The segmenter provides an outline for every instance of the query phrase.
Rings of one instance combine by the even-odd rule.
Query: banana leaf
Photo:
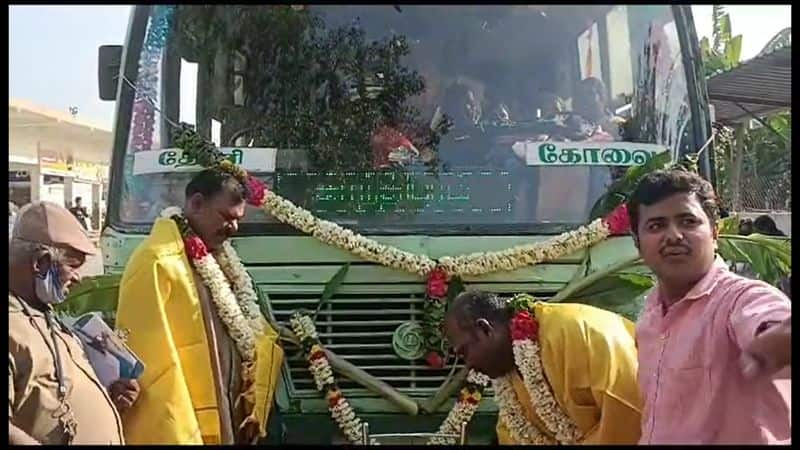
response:
[[[590,220],[605,216],[611,212],[619,205],[627,200],[641,179],[647,174],[655,170],[663,169],[669,165],[672,159],[671,151],[666,151],[655,156],[651,159],[641,166],[633,166],[627,169],[624,175],[610,186],[606,193],[597,200],[591,209]]]
[[[313,316],[315,320],[322,307],[328,302],[337,291],[343,282],[350,267],[350,263],[347,263],[340,268],[326,284]]]
[[[725,59],[728,64],[732,67],[738,64],[740,59],[742,46],[742,35],[738,35],[730,39],[725,49]]]
[[[791,272],[791,239],[779,238],[757,234],[747,236],[731,235],[720,235],[718,241],[718,252],[723,259],[730,263],[743,263],[748,265],[750,269],[757,278],[770,284],[777,286],[781,278],[788,276]]]
[[[622,315],[633,321],[637,319],[643,305],[644,296],[654,285],[654,279],[648,275],[636,273],[622,273],[618,272],[609,274],[583,289],[574,292],[571,296],[574,302],[587,304]]]
[[[103,275],[83,279],[80,284],[73,288],[63,303],[56,305],[55,309],[58,314],[71,317],[78,317],[89,312],[100,312],[105,320],[113,327],[113,318],[116,312],[119,286],[121,279],[121,274]]]

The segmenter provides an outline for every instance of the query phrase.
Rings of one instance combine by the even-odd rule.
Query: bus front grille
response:
[[[424,297],[420,294],[384,295],[352,295],[336,295],[323,306],[316,319],[317,330],[320,340],[325,347],[366,372],[384,381],[405,394],[427,396],[436,392],[452,368],[436,369],[428,367],[424,360],[409,361],[401,358],[394,351],[392,342],[395,330],[403,323],[421,320]],[[269,294],[271,311],[280,324],[289,327],[288,318],[293,311],[302,309],[313,311],[319,302],[319,295],[307,295]],[[306,362],[297,351],[288,346],[286,355],[295,395],[299,398],[315,398],[319,396]],[[356,383],[342,377],[337,377],[338,385],[351,396],[373,396]]]
[[[404,360],[395,353],[392,342],[394,333],[398,326],[409,321],[421,321],[424,298],[422,293],[406,294],[337,294],[322,307],[316,319],[317,331],[324,346],[354,365],[387,383],[404,394],[419,397],[427,397],[436,393],[454,367],[450,366],[443,369],[435,369],[428,366],[423,358],[413,361]],[[292,395],[297,398],[319,398],[308,364],[297,349],[286,346],[286,359],[291,379]],[[277,321],[288,328],[288,319],[292,312],[303,309],[313,312],[319,301],[319,294],[307,294],[269,293],[270,308]],[[375,395],[354,382],[337,375],[338,385],[351,397],[375,397]],[[545,299],[552,294],[537,293],[537,297]],[[517,292],[495,292],[502,296],[512,295]],[[462,368],[460,361],[455,370]]]

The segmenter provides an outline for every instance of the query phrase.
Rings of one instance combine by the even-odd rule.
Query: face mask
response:
[[[51,265],[47,272],[43,275],[37,273],[35,280],[35,292],[38,298],[42,303],[52,305],[62,303],[66,298],[62,283],[61,283],[58,271],[54,265]]]

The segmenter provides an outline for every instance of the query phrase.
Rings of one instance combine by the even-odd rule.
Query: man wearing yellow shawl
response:
[[[491,294],[468,290],[455,298],[445,318],[445,331],[454,351],[462,357],[468,366],[491,377],[499,413],[497,428],[498,440],[501,445],[548,444],[637,444],[640,435],[641,405],[637,383],[637,358],[633,323],[613,313],[586,305],[536,302],[529,296],[518,296],[508,302]]]
[[[283,356],[275,331],[260,312],[255,287],[227,239],[237,231],[238,223],[244,216],[249,183],[233,170],[214,168],[202,171],[187,185],[184,209],[169,207],[155,223],[150,234],[133,253],[127,265],[121,282],[116,320],[118,328],[129,331],[128,344],[143,361],[146,370],[140,380],[141,393],[137,402],[123,417],[125,440],[131,444],[228,444],[253,443],[266,435],[268,419]]]

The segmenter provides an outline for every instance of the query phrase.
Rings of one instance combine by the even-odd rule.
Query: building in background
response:
[[[22,100],[10,100],[9,105],[9,200],[20,206],[32,201],[45,200],[70,207],[76,197],[80,197],[91,218],[90,225],[93,230],[99,229],[105,210],[105,203],[111,154],[112,135],[109,129],[78,119],[68,112],[61,112],[38,106]]]

